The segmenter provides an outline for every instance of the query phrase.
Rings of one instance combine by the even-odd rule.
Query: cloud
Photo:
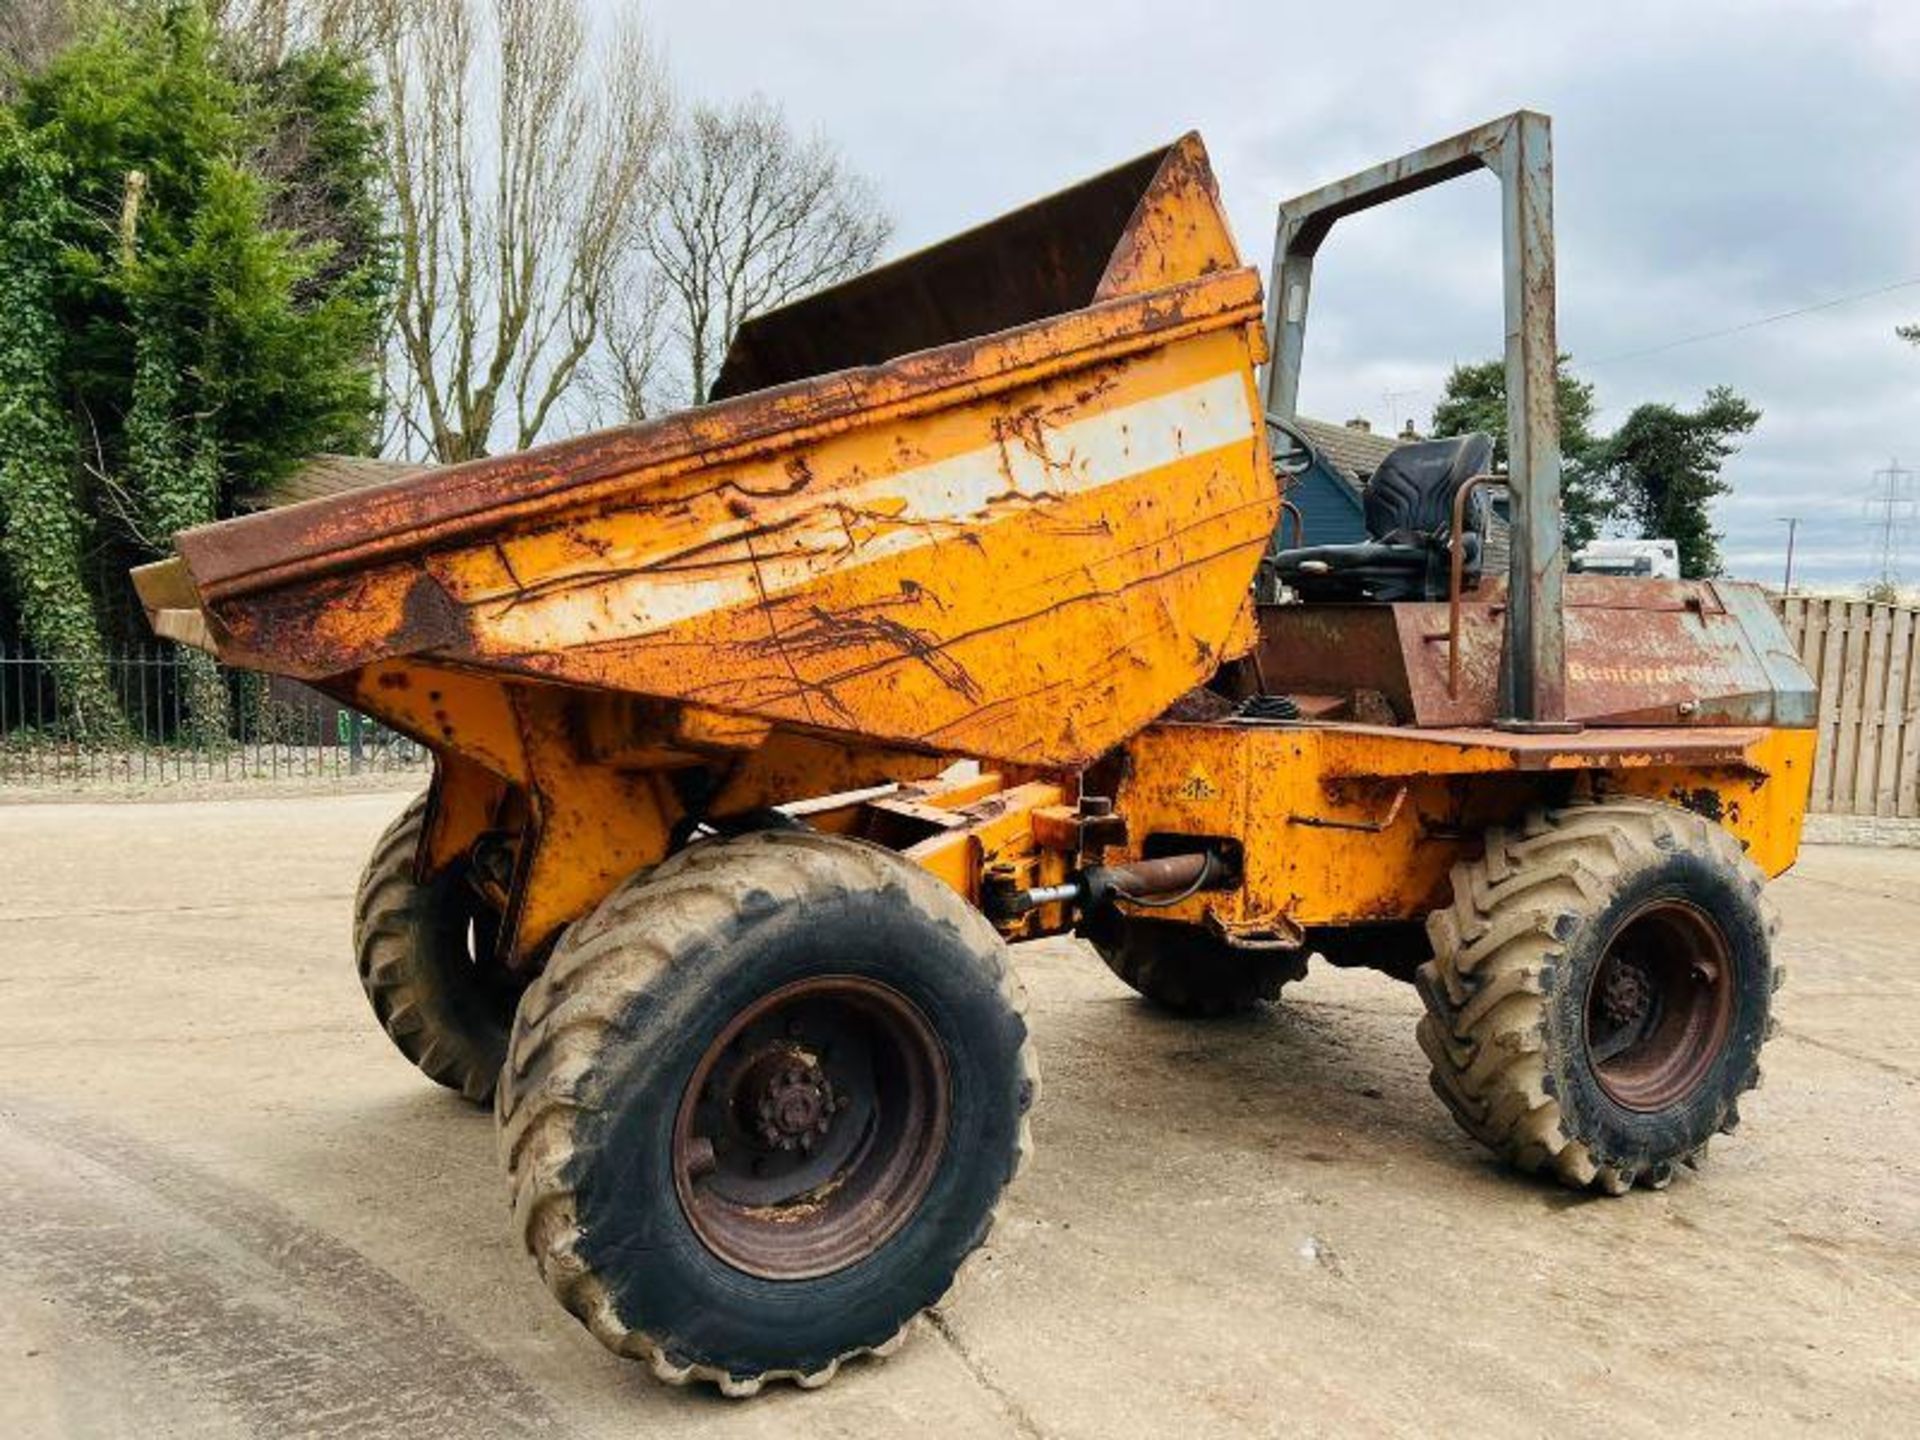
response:
[[[1264,267],[1281,198],[1524,104],[1555,115],[1561,340],[1598,386],[1607,425],[1644,399],[1692,405],[1711,384],[1730,383],[1763,411],[1762,424],[1727,470],[1737,489],[1717,514],[1736,573],[1774,579],[1784,555],[1784,514],[1805,516],[1795,570],[1810,581],[1841,585],[1868,578],[1875,556],[1864,503],[1874,472],[1896,454],[1920,465],[1920,350],[1894,339],[1893,325],[1920,316],[1920,287],[1654,355],[1597,362],[1920,273],[1913,237],[1920,225],[1920,7],[1907,3],[1498,4],[1431,6],[1191,0],[1179,5],[981,0],[963,7],[848,0],[653,0],[645,10],[685,92],[715,99],[762,90],[841,144],[897,213],[902,248],[928,242],[1198,127],[1207,138],[1244,253]],[[1479,177],[1343,223],[1321,255],[1303,386],[1304,407],[1335,418],[1429,412],[1451,363],[1500,353],[1497,188]],[[1920,534],[1913,535],[1906,570],[1920,580]]]

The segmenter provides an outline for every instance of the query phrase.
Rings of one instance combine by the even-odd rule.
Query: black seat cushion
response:
[[[1452,506],[1461,486],[1490,467],[1493,445],[1489,436],[1479,434],[1406,444],[1392,450],[1369,481],[1363,497],[1363,514],[1371,540],[1355,544],[1314,546],[1275,551],[1268,556],[1268,573],[1307,600],[1434,600],[1447,598],[1450,580]],[[1469,502],[1461,544],[1464,579],[1478,578],[1489,508],[1484,491]]]
[[[1445,545],[1403,544],[1369,541],[1343,545],[1312,546],[1278,552],[1270,558],[1275,575],[1305,600],[1356,600],[1389,601],[1446,599],[1450,582],[1450,554]],[[1463,536],[1463,578],[1478,573],[1481,550],[1480,536]]]
[[[1465,436],[1402,444],[1388,454],[1367,484],[1362,503],[1367,530],[1374,539],[1403,543],[1445,537],[1451,527],[1453,502],[1461,485],[1490,468],[1494,443],[1488,435],[1476,433]],[[1476,534],[1484,531],[1485,492],[1475,495],[1466,529]]]

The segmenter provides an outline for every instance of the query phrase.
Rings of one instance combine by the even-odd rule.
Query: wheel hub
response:
[[[748,1067],[739,1093],[751,1109],[750,1129],[767,1148],[782,1151],[809,1151],[830,1132],[835,1114],[849,1102],[837,1093],[816,1056],[798,1048],[778,1046],[760,1054]]]
[[[1616,926],[1592,979],[1584,1020],[1587,1058],[1603,1092],[1622,1108],[1647,1113],[1682,1104],[1708,1079],[1730,1036],[1736,986],[1735,961],[1727,938],[1712,917],[1684,899],[1663,897],[1640,907]]]
[[[911,1217],[931,1184],[947,1141],[950,1075],[944,1050],[924,1016],[904,995],[878,982],[850,976],[823,976],[783,986],[739,1014],[713,1037],[687,1083],[673,1129],[675,1189],[693,1231],[713,1255],[735,1268],[766,1279],[794,1279],[832,1273],[873,1253]]]
[[[1616,1026],[1627,1027],[1645,1018],[1651,1008],[1652,994],[1647,974],[1640,966],[1630,961],[1614,960],[1606,968],[1602,992],[1602,1002],[1607,1019]]]

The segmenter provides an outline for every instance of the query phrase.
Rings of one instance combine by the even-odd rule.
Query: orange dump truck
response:
[[[1436,1088],[1468,1130],[1520,1166],[1619,1193],[1697,1158],[1753,1078],[1776,975],[1761,881],[1792,863],[1812,752],[1808,684],[1754,593],[1726,585],[1561,577],[1551,414],[1551,238],[1541,117],[1514,116],[1284,206],[1273,309],[1233,246],[1197,136],[743,327],[708,404],[679,415],[180,534],[176,558],[136,573],[156,629],[236,664],[302,678],[433,749],[434,782],[380,842],[357,898],[359,970],[381,1024],[426,1074],[496,1108],[517,1226],[554,1294],[608,1346],[679,1379],[749,1394],[772,1376],[822,1384],[848,1356],[888,1349],[980,1241],[1023,1155],[1038,1082],[1007,941],[1075,930],[1150,1001],[1198,1016],[1270,1002],[1314,953],[1418,982]],[[1483,166],[1508,186],[1510,267],[1546,284],[1509,286],[1513,468],[1492,476],[1482,436],[1407,447],[1372,480],[1364,545],[1276,548],[1285,485],[1304,457],[1290,419],[1311,254],[1339,214]],[[1512,491],[1509,574],[1482,565],[1498,485]]]

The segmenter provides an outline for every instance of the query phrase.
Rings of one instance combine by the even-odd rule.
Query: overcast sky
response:
[[[1606,426],[1646,399],[1692,406],[1710,384],[1729,383],[1764,412],[1760,427],[1727,471],[1736,489],[1717,512],[1733,572],[1778,583],[1788,515],[1803,516],[1795,579],[1841,585],[1870,578],[1875,541],[1866,504],[1874,473],[1896,456],[1920,469],[1920,350],[1894,338],[1894,324],[1920,318],[1920,285],[1729,336],[1629,359],[1633,352],[1920,275],[1920,0],[1785,4],[1612,0],[1605,4],[1297,4],[1290,0],[959,0],[653,0],[641,7],[685,97],[723,100],[759,89],[837,142],[898,218],[897,249],[916,247],[1198,128],[1207,142],[1245,256],[1265,268],[1278,200],[1496,115],[1531,106],[1555,117],[1560,343],[1598,388]],[[1324,419],[1426,422],[1450,364],[1501,352],[1497,188],[1489,174],[1341,223],[1317,263],[1301,408]],[[1920,526],[1906,534],[1905,579],[1920,583]]]

